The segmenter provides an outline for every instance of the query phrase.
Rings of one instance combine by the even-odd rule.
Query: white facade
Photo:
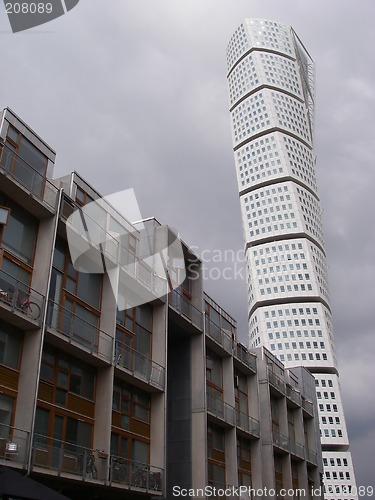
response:
[[[313,144],[314,122],[314,63],[293,29],[272,21],[253,19],[246,19],[233,35],[228,45],[227,56],[232,136],[236,171],[239,190],[247,264],[249,321],[249,341],[251,347],[265,346],[288,367],[303,365],[315,375],[320,418],[325,475],[326,499],[357,499],[354,474],[341,399],[338,371],[335,354],[320,201],[317,190]]]

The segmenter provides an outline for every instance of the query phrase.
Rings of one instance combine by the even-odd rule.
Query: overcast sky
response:
[[[232,253],[242,251],[242,232],[231,140],[226,72],[226,47],[232,33],[246,17],[269,18],[293,26],[316,62],[316,127],[315,144],[320,194],[322,200],[336,341],[344,403],[358,485],[374,485],[375,419],[375,399],[373,395],[375,342],[374,273],[374,139],[375,93],[374,88],[375,4],[374,0],[259,0],[105,0],[80,0],[79,5],[61,18],[28,32],[12,34],[1,2],[0,9],[1,76],[0,81],[0,107],[9,106],[57,151],[55,178],[76,170],[104,195],[134,187],[143,217],[153,216],[177,229],[184,240],[205,256],[207,277],[205,290],[238,320],[240,341],[246,342],[246,290],[239,263],[233,262]],[[217,279],[219,263],[214,261],[220,251],[226,253],[227,279]]]

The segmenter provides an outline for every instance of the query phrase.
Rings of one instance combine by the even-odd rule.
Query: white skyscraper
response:
[[[288,367],[303,365],[315,375],[319,408],[324,467],[325,499],[357,499],[356,486],[341,398],[339,377],[335,354],[328,286],[327,267],[321,218],[321,208],[316,182],[313,139],[314,129],[314,62],[292,28],[272,21],[247,18],[231,37],[227,51],[228,75],[233,144],[247,260],[249,322],[249,342],[252,347],[264,345]]]

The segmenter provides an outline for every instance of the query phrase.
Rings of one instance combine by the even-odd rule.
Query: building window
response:
[[[11,126],[9,126],[5,143],[4,152],[1,159],[1,167],[9,173],[13,177],[19,181],[23,186],[35,195],[39,197],[43,195],[44,186],[47,168],[48,160],[46,156],[18,131]]]
[[[225,443],[224,430],[209,423],[207,429],[207,438],[208,460],[208,484],[214,486],[220,487],[225,485],[225,448],[224,441]]]
[[[22,335],[17,329],[3,323],[0,327],[0,364],[14,369],[18,369],[19,365],[20,351]]]

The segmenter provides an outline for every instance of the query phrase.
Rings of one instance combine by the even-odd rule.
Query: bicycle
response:
[[[95,463],[95,459],[94,452],[91,452],[88,458],[86,468],[86,474],[87,472],[89,478],[97,479],[98,475],[97,474],[97,469]]]
[[[14,292],[10,290],[7,292],[2,291],[1,296],[2,299],[11,305],[15,306],[15,309],[19,310],[26,315],[35,320],[39,318],[41,310],[39,305],[34,302],[30,301],[30,295],[26,294],[23,299],[18,291],[17,294],[15,304],[14,303]]]

